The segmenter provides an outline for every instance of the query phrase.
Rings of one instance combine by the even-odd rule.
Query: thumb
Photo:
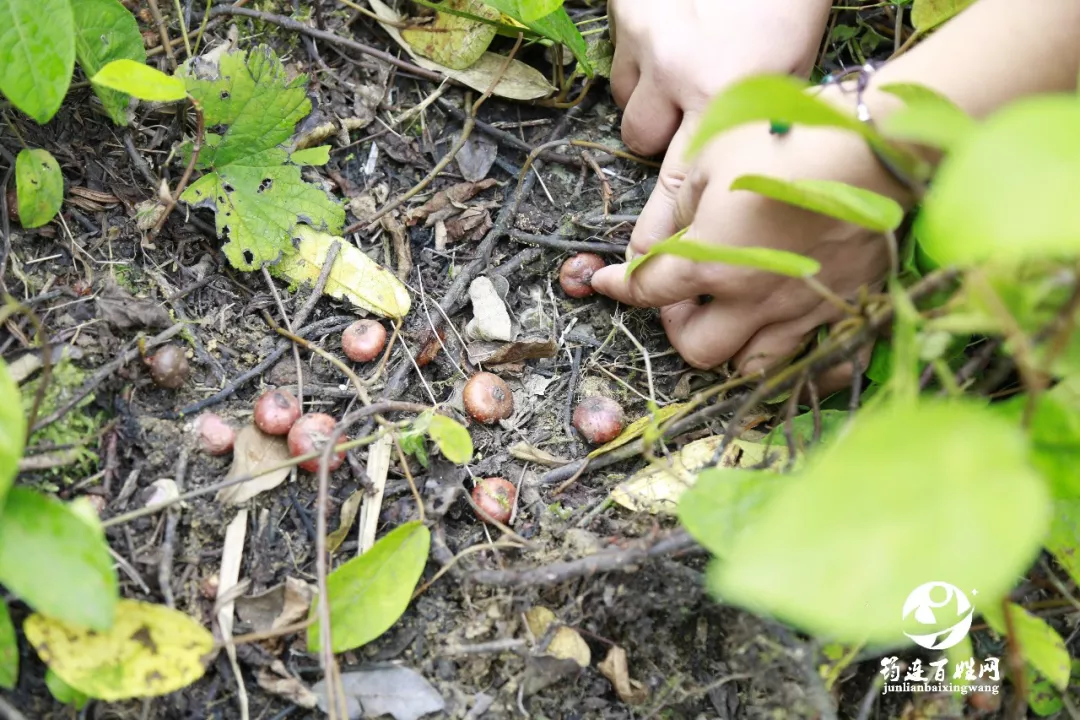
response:
[[[680,203],[680,194],[685,195],[684,186],[688,181],[690,164],[684,156],[698,124],[698,113],[684,113],[681,124],[671,141],[661,167],[656,185],[639,217],[631,237],[630,250],[637,254],[646,253],[651,246],[671,236],[690,223],[693,214],[688,212],[684,201]]]

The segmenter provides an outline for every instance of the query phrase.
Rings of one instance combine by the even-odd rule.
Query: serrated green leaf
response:
[[[893,199],[874,192],[839,182],[810,179],[789,181],[758,175],[745,175],[736,179],[731,186],[731,190],[747,190],[776,200],[850,223],[881,233],[894,231],[903,220],[904,212],[902,207]]]
[[[476,15],[490,21],[498,21],[499,13],[480,0],[445,0],[436,6],[439,10],[433,23],[408,27],[401,30],[401,35],[417,53],[449,68],[460,70],[470,67],[484,54],[496,34],[496,28],[490,24],[471,18]],[[441,12],[444,7],[458,12],[451,13]]]
[[[48,122],[59,108],[70,84],[75,58],[74,34],[75,30],[73,15],[69,0],[3,0],[0,4],[0,91],[19,109],[41,124]]]
[[[327,579],[327,591],[329,600],[333,651],[337,653],[365,645],[386,632],[406,610],[426,564],[430,545],[430,532],[421,522],[410,522],[400,526],[376,542],[370,550],[338,567]],[[315,653],[321,648],[319,623],[315,622],[308,630],[308,648]],[[312,616],[317,616],[318,598],[312,604]]]
[[[636,258],[627,265],[627,278],[644,263],[659,255],[672,255],[698,262],[707,262],[754,268],[764,271],[797,278],[813,276],[820,271],[820,263],[813,259],[792,252],[760,247],[740,247],[711,244],[693,240],[685,240],[686,229],[671,237],[652,246],[647,253]]]
[[[291,154],[290,159],[293,164],[305,166],[321,166],[328,163],[330,158],[330,146],[324,145],[296,151]]]
[[[11,620],[6,602],[0,599],[0,688],[14,689],[18,679],[19,661],[19,654],[18,643],[15,628]]]
[[[524,24],[537,20],[549,15],[563,7],[563,0],[482,0],[486,4]]]
[[[1045,483],[1029,465],[1027,443],[1020,429],[980,406],[956,402],[880,404],[856,418],[848,432],[810,458],[806,469],[783,486],[737,537],[726,561],[716,565],[709,575],[710,586],[726,601],[785,620],[808,632],[841,641],[890,646],[904,644],[902,609],[910,591],[931,580],[947,582],[987,598],[1003,597],[1036,556],[1049,518],[1050,504]],[[904,552],[904,538],[933,538],[925,552]]]
[[[473,453],[473,444],[468,430],[462,425],[451,418],[436,413],[431,418],[427,431],[432,440],[437,444],[444,457],[455,464],[464,465],[472,459]]]
[[[146,56],[143,40],[134,16],[117,0],[72,0],[76,31],[75,38],[76,57],[86,76],[91,78],[108,62],[119,59],[127,59],[144,64]],[[98,85],[92,86],[112,121],[121,126],[128,124],[129,95]]]
[[[0,515],[0,581],[37,611],[58,620],[100,631],[106,630],[112,625],[118,593],[116,576],[100,524],[96,529],[58,500],[26,488],[16,487],[11,489]]]
[[[302,180],[299,164],[290,163],[288,144],[298,123],[312,111],[306,92],[306,75],[289,80],[279,59],[268,46],[259,46],[246,55],[238,51],[222,55],[217,68],[185,67],[180,71],[189,92],[202,105],[207,127],[226,126],[223,135],[207,135],[207,142],[198,159],[198,168],[210,171],[187,188],[180,198],[189,205],[215,208],[218,234],[229,238],[223,249],[233,266],[242,270],[256,270],[290,252],[298,224],[302,222],[333,234],[342,231],[345,213],[340,203],[323,190]],[[301,162],[310,161],[310,156],[300,155]]]
[[[69,705],[80,711],[89,702],[89,697],[85,694],[74,688],[67,683],[50,668],[47,668],[45,678],[46,686],[53,698],[62,704]]]
[[[914,0],[911,13],[911,20],[914,27],[921,32],[928,31],[952,18],[971,4],[974,0]]]
[[[766,472],[730,468],[707,470],[699,475],[696,482],[681,497],[678,504],[678,519],[691,535],[717,558],[724,559],[728,555],[739,532],[754,519],[769,499],[787,479],[781,476]]]
[[[24,228],[35,228],[45,225],[53,219],[60,209],[63,199],[63,177],[57,161],[48,151],[41,149],[22,149],[16,159],[16,184],[20,222]]]
[[[850,131],[868,139],[881,140],[871,127],[825,101],[806,93],[808,87],[805,82],[786,75],[758,75],[732,84],[711,102],[702,117],[698,128],[687,151],[688,156],[696,155],[716,135],[744,124],[761,121],[835,128]]]
[[[1011,104],[985,121],[981,127],[944,160],[919,216],[917,234],[922,248],[937,264],[967,266],[990,260],[1005,263],[1041,258],[1075,257],[1080,254],[1080,155],[1080,98],[1062,95],[1033,97]]]
[[[1071,673],[1071,658],[1063,640],[1056,630],[1039,617],[1030,613],[1020,606],[1012,602],[1008,603],[1011,625],[1014,632],[1013,639],[1019,646],[1021,655],[1025,661],[1050,681],[1053,686],[1060,690],[1064,690],[1068,686]],[[995,603],[988,598],[979,608],[983,617],[994,630],[1002,635],[1008,635],[1008,628],[999,597]]]
[[[155,102],[173,102],[186,99],[187,94],[183,80],[174,76],[167,75],[143,63],[128,59],[118,59],[109,62],[90,78],[93,85],[125,93],[141,100]]]
[[[4,501],[17,473],[19,460],[22,456],[26,437],[26,420],[22,411],[19,389],[12,378],[4,361],[0,358],[0,508],[3,508]]]
[[[607,39],[600,38],[587,41],[587,47],[586,56],[595,73],[600,76],[610,80],[613,61],[614,51],[614,45]]]
[[[132,698],[161,696],[187,686],[202,677],[206,668],[202,660],[214,648],[214,637],[199,621],[182,612],[161,605],[121,598],[116,604],[115,614],[105,631],[97,631],[35,613],[22,625],[25,635],[40,657],[62,681],[80,694],[111,702]]]
[[[971,135],[977,128],[977,122],[948,98],[922,85],[903,83],[882,85],[879,89],[901,99],[906,105],[888,115],[880,124],[883,134],[892,139],[913,142],[943,150],[949,150]]]

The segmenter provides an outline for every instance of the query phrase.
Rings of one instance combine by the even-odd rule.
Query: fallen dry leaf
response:
[[[475,317],[466,326],[466,337],[472,340],[487,341],[510,341],[513,336],[513,326],[506,306],[491,279],[481,275],[470,284],[469,295]]]
[[[487,208],[471,207],[462,212],[457,217],[447,220],[444,224],[446,235],[444,243],[455,242],[474,242],[482,238],[493,227],[493,223],[490,212]]]
[[[346,538],[352,526],[365,495],[365,490],[358,490],[350,495],[342,505],[339,525],[337,529],[331,533],[327,534],[327,550],[331,553],[335,552]]]
[[[284,437],[265,434],[253,425],[248,425],[239,431],[234,444],[233,464],[226,479],[231,479],[251,474],[287,461],[291,457]],[[284,467],[242,483],[219,490],[215,500],[226,505],[238,505],[265,491],[275,488],[287,479],[290,473],[290,467]]]
[[[165,328],[171,324],[169,313],[158,301],[145,298],[138,298],[117,284],[110,275],[106,280],[102,289],[95,299],[101,319],[115,329],[123,330]]]
[[[486,92],[497,77],[499,81],[492,93],[513,100],[534,100],[549,96],[558,90],[537,70],[515,58],[505,70],[506,57],[487,51],[471,66],[463,70],[456,70],[440,65],[417,54],[402,37],[398,29],[390,23],[400,24],[403,18],[381,0],[368,0],[369,4],[378,17],[383,20],[380,24],[389,35],[410,54],[417,65],[431,71],[440,73],[481,92]]]
[[[425,715],[442,711],[445,707],[445,702],[439,692],[417,672],[406,667],[394,666],[344,673],[340,674],[340,683],[346,696],[349,720],[359,720],[363,718],[378,718],[384,715],[391,715],[396,720],[417,720]],[[325,712],[327,708],[325,680],[321,680],[312,688],[318,698],[318,705]]]
[[[591,661],[591,652],[589,647],[577,632],[567,626],[560,626],[556,631],[546,650],[546,654],[559,659],[572,660],[582,667],[587,667]],[[542,606],[535,606],[526,613],[526,621],[530,631],[535,638],[539,639],[545,635],[552,623],[556,622],[556,615],[549,609]]]
[[[470,363],[474,364],[497,365],[517,363],[529,360],[554,357],[557,351],[557,343],[550,339],[527,338],[510,343],[504,343],[478,342],[469,344],[467,351]]]
[[[466,141],[459,151],[455,159],[462,176],[469,182],[478,182],[484,180],[495,162],[498,152],[498,144],[485,134],[473,133]]]
[[[407,219],[409,225],[422,221],[427,220],[429,216],[451,205],[459,205],[481,192],[497,185],[497,181],[493,179],[488,179],[478,182],[470,182],[460,183],[438,192],[422,205],[409,213]]]
[[[640,682],[630,678],[626,651],[622,647],[612,646],[604,660],[597,665],[598,669],[612,684],[621,701],[631,705],[641,705],[648,699],[649,694],[647,688]]]
[[[294,704],[307,709],[314,709],[318,704],[318,696],[298,679],[291,675],[280,660],[274,660],[268,668],[260,668],[255,675],[259,687]]]
[[[567,464],[571,460],[553,455],[541,449],[524,442],[519,442],[509,448],[511,456],[522,461],[539,464],[549,467],[559,467]]]

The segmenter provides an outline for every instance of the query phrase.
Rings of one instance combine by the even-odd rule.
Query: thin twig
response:
[[[192,174],[203,144],[205,127],[204,122],[204,115],[200,103],[193,98],[189,98],[196,114],[196,135],[194,139],[188,164],[175,191],[170,193],[169,201],[160,217],[149,234],[151,238],[157,237],[165,222],[175,207],[180,196],[187,186]]]
[[[167,26],[157,4],[156,0],[148,0],[148,5],[152,16],[157,26],[162,42],[163,47],[171,69],[175,71],[177,67],[177,61],[170,42]]]

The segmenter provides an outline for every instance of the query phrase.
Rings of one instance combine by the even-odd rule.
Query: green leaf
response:
[[[644,263],[656,256],[668,254],[691,260],[695,262],[708,262],[755,268],[764,271],[799,278],[814,276],[820,269],[820,264],[815,260],[795,253],[767,248],[718,245],[683,239],[686,229],[671,237],[652,246],[647,253],[634,259],[627,267],[627,277]]]
[[[16,182],[20,222],[24,228],[35,228],[45,225],[53,219],[60,209],[63,199],[63,177],[57,161],[48,151],[41,149],[22,149],[16,159]]]
[[[101,526],[95,527],[53,498],[22,487],[11,488],[0,516],[0,582],[39,612],[56,619],[100,631],[106,630],[112,625],[118,593],[117,580]]]
[[[145,63],[146,55],[142,37],[133,14],[117,0],[72,0],[76,31],[75,40],[76,57],[86,76],[91,78],[108,62],[119,59],[126,59],[141,63]],[[94,90],[112,121],[119,125],[127,125],[129,101],[128,95],[94,84]]]
[[[1018,101],[992,116],[966,141],[944,160],[918,220],[918,236],[923,249],[940,265],[973,265],[991,259],[1004,263],[1036,258],[1076,257],[1080,252],[1080,155],[1080,98],[1067,96],[1041,96]]]
[[[772,614],[806,631],[840,641],[892,646],[905,643],[902,610],[908,594],[932,578],[990,598],[1003,597],[1037,554],[1049,518],[1050,504],[1044,481],[1029,466],[1025,438],[1016,426],[981,407],[962,402],[883,404],[861,414],[845,434],[810,459],[805,471],[784,485],[736,539],[727,561],[714,567],[709,584],[722,599],[762,614]]]
[[[18,470],[18,463],[22,456],[26,437],[26,420],[22,412],[19,390],[8,370],[6,363],[0,358],[0,509],[4,504],[4,500],[13,482]]]
[[[1054,514],[1049,536],[1046,541],[1046,547],[1075,582],[1080,582],[1080,499],[1065,499],[1059,498],[1054,500]]]
[[[333,234],[339,234],[344,224],[344,211],[340,203],[321,188],[303,181],[299,165],[289,161],[289,143],[297,124],[309,115],[312,105],[306,94],[307,77],[302,75],[290,81],[278,57],[267,47],[259,46],[246,55],[241,51],[223,54],[217,68],[208,69],[200,66],[197,72],[186,66],[181,71],[190,94],[202,104],[207,127],[226,125],[223,135],[210,134],[198,160],[198,168],[210,171],[188,187],[180,198],[189,205],[215,208],[218,234],[229,238],[223,250],[235,268],[253,271],[293,250],[294,229],[302,221]],[[301,154],[301,162],[309,162],[311,158]]]
[[[523,24],[541,36],[566,46],[577,60],[582,71],[588,76],[592,77],[594,73],[593,63],[590,57],[588,45],[575,24],[562,6],[542,17],[532,20],[522,20]]]
[[[851,417],[851,413],[845,410],[825,409],[820,412],[822,430],[819,442],[824,443],[828,442],[841,431]],[[814,419],[812,411],[792,418],[792,433],[797,446],[807,448],[812,440],[814,431]],[[786,446],[784,423],[780,422],[762,442],[767,445],[771,442],[773,446]]]
[[[68,0],[3,0],[0,4],[0,90],[15,106],[40,124],[48,122],[59,108],[70,84],[75,57],[73,12]]]
[[[918,31],[925,32],[945,22],[955,16],[973,2],[973,0],[914,0],[911,13],[911,22]]]
[[[496,35],[496,28],[486,22],[472,18],[478,16],[489,21],[498,21],[500,14],[480,0],[446,0],[436,6],[438,10],[434,22],[403,28],[400,34],[416,53],[446,67],[457,70],[468,68],[482,56]],[[444,8],[456,11],[452,13],[443,12]]]
[[[716,135],[741,125],[760,121],[836,128],[850,131],[868,139],[881,140],[871,127],[827,102],[807,93],[807,83],[785,75],[757,75],[732,84],[711,102],[702,117],[697,131],[687,151],[688,156],[696,155]]]
[[[736,179],[731,186],[731,190],[747,190],[776,200],[850,223],[881,233],[894,231],[903,220],[904,210],[895,200],[874,192],[839,182],[810,179],[789,181],[758,175],[745,175]]]
[[[293,164],[311,166],[321,166],[327,164],[330,158],[330,146],[326,145],[295,151],[291,154],[290,159]]]
[[[18,679],[19,659],[19,648],[15,628],[11,620],[7,604],[0,598],[0,687],[10,690],[14,689]]]
[[[526,24],[549,15],[563,7],[563,0],[483,0],[484,3],[520,22]]]
[[[1063,640],[1056,630],[1039,617],[1030,613],[1016,603],[1008,602],[1009,612],[1014,635],[1013,639],[1020,647],[1020,652],[1025,661],[1050,681],[1053,686],[1063,691],[1068,686],[1071,673],[1071,659]],[[990,626],[1000,635],[1007,635],[1008,626],[999,599],[998,603],[990,602],[981,607],[981,613]]]
[[[1026,674],[1028,679],[1028,701],[1031,711],[1041,717],[1048,717],[1059,713],[1064,707],[1060,694],[1046,678],[1040,676],[1034,671],[1029,669]]]
[[[109,62],[90,78],[94,85],[125,93],[144,101],[161,102],[172,102],[186,99],[187,95],[183,79],[167,75],[143,63],[128,59],[119,59]]]
[[[83,693],[69,685],[58,675],[51,668],[47,668],[45,678],[45,683],[53,698],[62,704],[73,706],[76,710],[80,710],[89,702],[89,697]]]
[[[767,502],[789,478],[761,471],[727,468],[714,468],[700,473],[695,483],[687,489],[679,499],[677,508],[679,520],[691,535],[715,556],[722,560],[728,556],[740,531],[755,519]]]
[[[469,432],[463,425],[452,419],[443,415],[435,414],[431,418],[427,431],[432,440],[437,444],[444,457],[455,464],[464,465],[472,459],[473,453],[473,444]]]
[[[924,86],[905,83],[894,83],[882,86],[878,89],[900,98],[906,105],[885,118],[880,125],[883,133],[891,139],[913,142],[943,150],[950,150],[975,132],[977,125],[976,121],[946,97]]]
[[[421,522],[410,522],[400,526],[379,540],[368,552],[341,565],[327,579],[332,635],[332,649],[336,653],[359,647],[377,638],[390,628],[406,610],[426,564],[430,545],[430,532]],[[321,648],[319,625],[318,621],[308,629],[308,648],[315,653]],[[312,605],[312,616],[317,615],[317,599]]]

